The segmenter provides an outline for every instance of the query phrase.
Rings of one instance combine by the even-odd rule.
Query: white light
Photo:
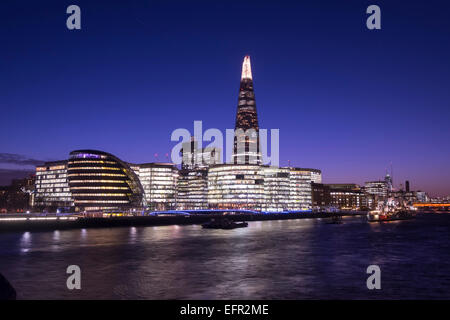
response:
[[[250,62],[250,56],[245,56],[242,67],[242,74],[241,79],[252,79],[251,65]]]

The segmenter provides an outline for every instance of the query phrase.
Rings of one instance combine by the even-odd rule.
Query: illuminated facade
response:
[[[365,185],[365,192],[372,195],[376,196],[379,198],[383,199],[387,197],[389,187],[386,181],[381,180],[379,181],[374,181],[366,182]]]
[[[109,153],[93,150],[78,150],[70,153],[68,164],[68,180],[75,206],[77,211],[125,210],[136,208],[142,208],[144,204],[143,197],[144,191],[138,178],[129,165]]]
[[[68,208],[73,207],[74,204],[69,186],[67,174],[67,161],[57,161],[55,162],[48,162],[41,166],[36,167],[35,193],[33,206],[40,209],[47,209]]]
[[[178,171],[174,164],[168,163],[148,163],[144,164],[129,165],[137,175],[144,191],[144,197],[147,208],[152,211],[159,210],[157,211],[166,210],[174,210],[176,207],[176,186],[177,188]]]
[[[290,180],[290,173],[289,168],[281,168],[269,166],[260,166],[263,173],[264,181],[264,200],[262,206],[263,211],[273,212],[277,212],[286,211],[290,209],[290,187],[291,189]]]
[[[264,175],[259,165],[244,165],[224,164],[210,167],[208,171],[208,204],[210,209],[239,209],[262,210],[264,207],[265,196],[264,185]]]
[[[331,205],[340,209],[355,210],[371,208],[373,202],[368,200],[371,199],[365,195],[361,190],[339,189],[330,189]]]
[[[262,164],[262,157],[260,151],[259,128],[254,90],[251,70],[250,57],[246,56],[243,63],[239,94],[236,120],[235,127],[234,148],[232,160],[233,164]]]
[[[207,175],[208,171],[203,169],[193,169],[189,170],[180,170],[177,187],[177,209],[182,210],[197,210],[208,209],[208,184]]]
[[[202,148],[193,138],[181,147],[181,171],[171,163],[128,164],[105,152],[90,150],[79,150],[71,153],[67,166],[56,179],[61,179],[61,184],[56,187],[64,191],[53,198],[63,199],[62,195],[68,196],[63,200],[73,201],[78,211],[98,211],[105,210],[145,208],[151,211],[215,209],[243,209],[272,212],[309,210],[312,206],[312,192],[311,183],[321,184],[322,180],[321,171],[316,169],[281,167],[262,165],[262,156],[260,149],[259,127],[250,61],[250,57],[246,56],[243,61],[235,126],[232,164],[221,164],[221,150],[214,148]],[[41,195],[51,202],[54,191],[46,192],[40,179],[36,184]],[[64,189],[64,177],[67,185]]]
[[[292,210],[308,210],[312,208],[312,183],[321,183],[322,179],[322,175],[321,171],[317,169],[289,167],[290,194],[289,209]]]

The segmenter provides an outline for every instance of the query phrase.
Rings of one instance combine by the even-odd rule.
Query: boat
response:
[[[202,227],[208,229],[232,229],[239,228],[248,227],[248,223],[246,222],[237,223],[226,218],[219,219],[215,219],[213,218],[208,222],[203,224]]]
[[[367,218],[369,222],[384,222],[402,220],[408,220],[416,218],[412,210],[408,210],[405,205],[401,204],[390,199],[385,202],[379,204],[376,210],[372,210],[367,214]]]
[[[408,220],[413,219],[415,218],[412,212],[403,210],[391,213],[379,213],[378,210],[375,210],[368,213],[367,217],[369,222],[384,222],[402,220]]]

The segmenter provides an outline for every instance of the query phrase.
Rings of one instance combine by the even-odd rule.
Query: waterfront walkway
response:
[[[206,222],[213,218],[226,216],[229,220],[236,221],[255,221],[274,220],[297,219],[320,218],[327,218],[337,214],[344,216],[365,215],[367,212],[351,211],[345,211],[337,213],[315,212],[275,213],[256,213],[248,212],[231,214],[231,213],[219,213],[215,212],[211,213],[205,212],[201,213],[183,214],[177,214],[161,212],[157,215],[137,216],[121,216],[99,217],[67,216],[38,216],[24,217],[24,215],[16,216],[8,216],[0,217],[0,232],[17,231],[41,231],[81,228],[98,228],[119,227],[142,226],[179,225],[197,224],[201,224]]]

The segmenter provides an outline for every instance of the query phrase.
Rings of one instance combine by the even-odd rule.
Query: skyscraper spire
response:
[[[251,69],[250,58],[249,56],[245,56],[242,66],[242,70],[238,102],[237,114],[236,119],[235,128],[234,151],[233,155],[234,159],[234,163],[257,164],[261,164],[261,158],[259,142],[259,127],[257,115],[255,97]],[[238,141],[245,141],[245,146],[241,145],[239,150]]]
[[[245,56],[244,59],[242,67],[242,71],[241,80],[246,79],[252,79],[251,67],[250,60],[250,56]]]

